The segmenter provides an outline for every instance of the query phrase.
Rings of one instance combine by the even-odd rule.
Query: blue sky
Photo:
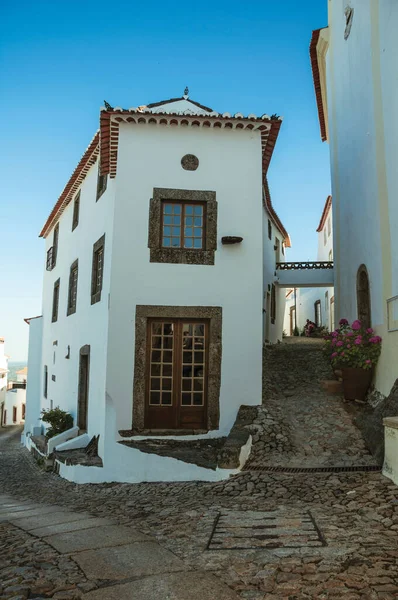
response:
[[[327,24],[327,1],[266,0],[246,2],[188,3],[177,1],[144,3],[96,0],[57,2],[24,1],[2,4],[0,44],[1,179],[2,183],[0,222],[2,253],[0,300],[0,334],[6,338],[6,351],[13,360],[24,360],[27,355],[28,326],[21,319],[40,314],[44,245],[38,234],[51,209],[98,126],[99,109],[105,99],[113,105],[129,107],[182,95],[183,90],[188,84],[191,98],[220,111],[282,115],[284,120],[269,171],[269,180],[273,204],[291,236],[293,247],[287,257],[294,261],[316,258],[316,229],[326,196],[330,191],[328,148],[320,139],[308,50],[312,30]]]

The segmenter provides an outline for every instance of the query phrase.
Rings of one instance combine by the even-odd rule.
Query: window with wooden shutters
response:
[[[105,243],[105,234],[93,245],[92,279],[91,292],[91,304],[98,303],[101,299],[101,294],[103,282],[104,255]]]
[[[58,279],[54,284],[53,295],[52,316],[52,322],[56,322],[58,318],[59,297],[60,285],[60,279]]]
[[[276,316],[276,289],[274,284],[272,284],[271,293],[271,323],[274,324],[275,324]]]
[[[180,248],[196,250],[205,248],[205,203],[194,203],[182,202],[176,203],[166,201],[162,203],[162,247],[167,248]]]
[[[78,274],[78,259],[71,265],[70,272],[68,294],[67,316],[68,316],[76,312],[77,296]]]
[[[270,220],[268,218],[268,237],[271,241],[272,239],[272,225]]]
[[[107,187],[107,175],[104,175],[100,174],[100,164],[99,166],[97,183],[97,187],[96,200],[97,202],[99,199],[105,191]]]
[[[215,192],[177,189],[154,188],[153,197],[150,201],[148,244],[150,251],[150,262],[182,264],[207,265],[214,265],[217,246],[217,204]]]
[[[77,226],[79,222],[80,202],[80,190],[74,201],[73,209],[72,230],[73,231]]]
[[[54,229],[53,240],[52,262],[52,268],[54,268],[56,264],[58,247],[59,235],[59,224],[58,222]]]

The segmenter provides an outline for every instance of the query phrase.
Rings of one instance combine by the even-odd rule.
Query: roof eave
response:
[[[322,97],[322,93],[320,77],[320,72],[318,60],[317,46],[322,29],[313,30],[309,49],[311,62],[312,74],[317,107],[321,138],[322,142],[327,140],[327,132],[325,114]]]

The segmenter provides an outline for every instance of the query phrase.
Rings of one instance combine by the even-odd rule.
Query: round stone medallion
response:
[[[181,164],[184,170],[194,171],[198,168],[199,164],[199,160],[195,155],[191,154],[186,154],[181,160]]]

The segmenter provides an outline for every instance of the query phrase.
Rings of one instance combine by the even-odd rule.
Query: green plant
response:
[[[293,335],[296,336],[300,336],[300,333],[298,328],[297,325],[294,329]]]
[[[71,414],[56,407],[57,408],[47,410],[43,409],[41,415],[41,419],[45,422],[50,424],[50,428],[46,431],[46,438],[49,439],[73,427],[73,418]]]

